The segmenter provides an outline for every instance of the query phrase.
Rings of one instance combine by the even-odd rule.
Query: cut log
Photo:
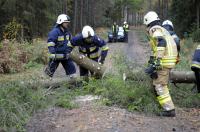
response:
[[[172,70],[170,73],[170,80],[169,78],[170,82],[175,83],[195,83],[196,79],[195,78],[194,72],[192,71],[176,71]]]
[[[79,65],[93,72],[95,72],[95,74],[99,76],[103,76],[104,73],[106,69],[106,67],[101,64],[100,64],[97,62],[90,59],[82,54],[81,54],[75,50],[73,50],[70,55],[71,59]]]

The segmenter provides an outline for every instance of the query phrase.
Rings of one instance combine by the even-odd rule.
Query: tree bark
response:
[[[95,74],[99,76],[103,76],[106,69],[106,67],[101,64],[97,63],[99,62],[94,61],[83,55],[79,53],[75,50],[73,50],[70,55],[71,59],[79,65],[93,72],[95,72]]]
[[[194,72],[192,71],[171,71],[170,74],[170,80],[169,78],[170,82],[175,83],[195,83],[196,79],[195,78]]]
[[[199,8],[200,4],[199,5],[200,2],[198,1],[197,0],[196,8],[197,20],[197,29],[199,29],[199,24],[200,26],[199,21],[199,14],[200,16],[199,12]]]
[[[73,34],[77,33],[76,32],[77,24],[77,0],[74,0],[74,14],[73,27]]]

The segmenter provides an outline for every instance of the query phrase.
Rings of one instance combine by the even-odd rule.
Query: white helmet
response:
[[[60,14],[57,19],[57,23],[56,21],[57,24],[62,24],[64,22],[70,22],[70,17],[68,15],[64,14]]]
[[[125,22],[124,20],[124,24],[127,24],[126,20]]]
[[[148,25],[152,22],[158,20],[160,20],[156,12],[152,11],[149,11],[144,17],[144,24],[147,25]]]
[[[173,25],[173,23],[169,20],[165,20],[162,24],[162,26],[167,25],[172,26],[170,27],[174,28]]]
[[[83,38],[87,38],[91,36],[95,36],[93,35],[95,34],[93,28],[87,25],[88,26],[84,26],[82,32],[82,34]]]

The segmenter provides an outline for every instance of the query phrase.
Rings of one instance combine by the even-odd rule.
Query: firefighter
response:
[[[49,33],[47,43],[48,41],[49,59],[48,65],[45,69],[45,73],[50,77],[53,77],[54,73],[56,70],[59,64],[60,63],[61,63],[65,70],[66,74],[70,76],[70,78],[73,78],[76,71],[75,66],[73,62],[69,57],[68,48],[70,48],[66,45],[70,43],[70,41],[71,35],[68,29],[68,26],[70,22],[70,20],[69,16],[65,14],[62,14],[58,16],[57,21],[55,26]]]
[[[97,36],[94,31],[93,28],[87,25],[83,27],[82,32],[83,33],[80,33],[76,36],[72,38],[71,43],[69,43],[70,51],[71,52],[74,47],[77,46],[79,47],[79,52],[91,59],[102,64],[103,64],[107,55],[108,49],[109,49],[105,41]],[[83,76],[87,78],[89,76],[89,71],[86,69],[80,66],[80,76]],[[99,53],[100,51],[101,48],[101,53]],[[93,74],[91,71],[90,73]]]
[[[178,62],[179,60],[180,46],[180,39],[179,38],[176,34],[174,30],[174,28],[173,23],[169,20],[165,20],[162,24],[162,25],[170,34],[174,39],[176,43],[178,52]]]
[[[195,51],[193,56],[191,68],[193,72],[194,70],[195,75],[197,88],[197,92],[200,93],[200,45],[198,45]]]
[[[161,26],[160,20],[156,12],[152,11],[149,11],[144,17],[144,23],[147,27],[147,31],[150,39],[150,45],[152,50],[153,56],[155,59],[154,63],[150,64],[145,70],[146,73],[153,79],[153,83],[154,89],[157,99],[163,110],[161,113],[159,113],[160,116],[173,117],[175,116],[175,108],[173,102],[169,93],[168,85],[169,73],[171,69],[175,67],[178,53],[177,52],[177,48],[176,44],[174,40],[167,30]]]
[[[127,22],[125,20],[123,26],[123,27],[125,38],[125,42],[128,42],[128,36],[129,26]]]
[[[112,28],[113,38],[114,42],[117,42],[118,28],[119,28],[117,24],[116,23],[115,21],[113,25],[112,24]]]

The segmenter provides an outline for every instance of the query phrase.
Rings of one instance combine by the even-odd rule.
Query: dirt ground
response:
[[[103,106],[98,104],[98,97],[96,98],[92,96],[87,96],[83,97],[80,97],[76,100],[80,107],[75,109],[70,110],[62,108],[53,108],[38,112],[32,117],[26,126],[26,130],[29,132],[168,132],[172,131],[181,132],[200,132],[200,109],[183,109],[177,108],[177,116],[172,118],[170,117],[160,117],[153,115],[146,115],[139,113],[133,112],[129,112],[126,110],[115,107],[111,107]],[[134,31],[130,31],[129,36],[129,43],[119,43],[109,44],[110,50],[105,64],[109,71],[113,69],[112,58],[114,56],[121,51],[128,53],[126,58],[139,64],[143,64],[146,60],[147,53],[146,49],[142,43],[138,41],[138,36]],[[57,74],[59,76],[59,70]]]

